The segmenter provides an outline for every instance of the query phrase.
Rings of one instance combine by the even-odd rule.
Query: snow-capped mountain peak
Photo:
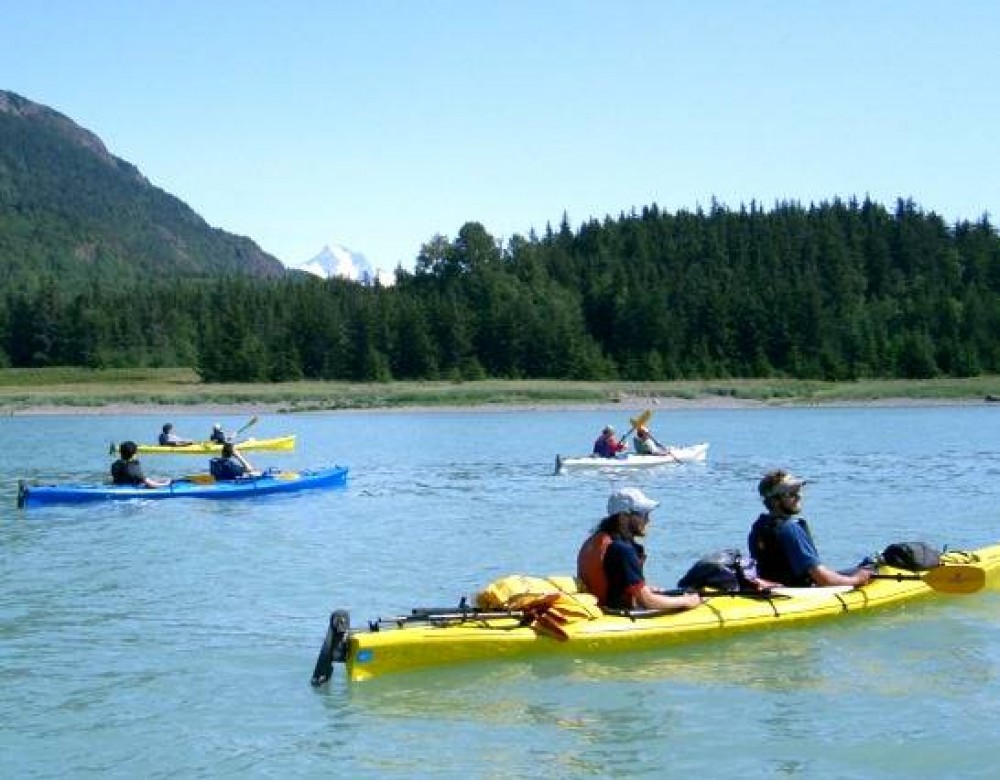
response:
[[[299,266],[300,269],[323,278],[344,278],[367,283],[373,281],[376,275],[375,270],[363,254],[354,252],[341,245],[334,244],[324,246],[322,250],[314,257]]]

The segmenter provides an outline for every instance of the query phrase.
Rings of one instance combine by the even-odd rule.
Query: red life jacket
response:
[[[608,583],[603,564],[605,554],[612,541],[611,535],[603,531],[598,531],[588,538],[580,548],[577,561],[577,576],[587,591],[597,597],[599,605],[607,604]]]

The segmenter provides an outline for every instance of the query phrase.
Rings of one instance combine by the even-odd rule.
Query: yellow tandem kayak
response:
[[[209,441],[200,441],[187,445],[169,446],[149,444],[138,444],[138,454],[176,454],[211,455],[220,453],[222,445],[218,443]],[[296,443],[296,435],[288,435],[280,437],[256,439],[251,438],[233,443],[239,450],[276,451],[294,451]],[[117,451],[117,446],[113,444],[111,448],[112,454]]]
[[[934,595],[973,593],[1000,585],[1000,544],[969,552],[948,554],[948,562],[927,571],[915,572],[881,565],[874,580],[864,587],[777,588],[768,593],[711,594],[701,606],[687,611],[608,613],[595,606],[591,595],[578,593],[571,577],[549,577],[548,593],[523,594],[516,605],[489,609],[469,607],[464,600],[454,609],[417,608],[407,615],[373,620],[365,628],[350,628],[350,614],[341,610],[333,611],[311,682],[319,686],[331,678],[333,662],[344,663],[348,680],[361,681],[386,674],[478,661],[520,659],[550,655],[575,656],[666,648],[679,643],[720,638],[746,630],[771,629],[879,609]],[[520,578],[538,583],[540,578]]]

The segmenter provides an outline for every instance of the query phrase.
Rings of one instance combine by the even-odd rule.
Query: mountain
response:
[[[261,250],[251,239],[213,228],[181,200],[152,185],[135,166],[112,155],[98,136],[56,111],[11,92],[0,90],[0,288],[33,283],[44,277],[57,278],[62,286],[96,280],[118,284],[147,280],[228,276],[279,277],[287,273],[279,260]]]
[[[328,244],[314,257],[298,266],[298,269],[323,278],[342,278],[361,282],[365,284],[373,283],[377,276],[382,284],[392,283],[390,279],[386,281],[385,274],[375,269],[363,254],[355,252],[339,244]]]

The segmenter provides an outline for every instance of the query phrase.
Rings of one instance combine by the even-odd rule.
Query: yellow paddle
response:
[[[923,572],[911,574],[873,574],[871,579],[880,579],[893,580],[898,582],[910,580],[920,580],[937,592],[956,595],[964,595],[979,592],[986,586],[986,575],[983,569],[970,565],[952,564],[938,566]]]
[[[217,481],[211,474],[203,473],[196,474],[190,474],[180,478],[175,481],[188,482],[199,484],[213,484]]]
[[[652,410],[647,409],[635,417],[630,419],[631,427],[618,441],[625,441],[632,432],[641,427],[644,427],[651,417],[653,412]]]

